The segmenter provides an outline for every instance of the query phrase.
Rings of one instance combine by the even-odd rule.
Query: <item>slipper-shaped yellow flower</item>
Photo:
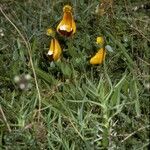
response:
[[[47,55],[49,56],[49,58],[55,61],[56,61],[60,58],[62,51],[62,50],[58,41],[54,38],[51,40],[50,47],[50,48]]]
[[[90,59],[90,64],[94,65],[103,64],[101,63],[105,60],[106,50],[104,48],[100,48],[98,52]]]
[[[63,8],[63,17],[61,21],[57,27],[57,32],[62,35],[65,36],[69,37],[69,36],[73,35],[76,31],[76,26],[72,13],[72,7],[68,5],[65,5]]]

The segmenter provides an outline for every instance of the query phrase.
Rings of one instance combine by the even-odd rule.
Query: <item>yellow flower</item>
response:
[[[46,32],[47,37],[48,36],[50,36],[54,37],[55,35],[55,33],[52,28],[48,28]]]
[[[63,17],[61,21],[57,27],[57,32],[62,35],[65,36],[69,36],[73,35],[76,31],[76,26],[75,22],[73,18],[72,11],[72,7],[68,5],[65,5],[63,8]]]
[[[95,65],[100,64],[105,60],[106,50],[104,48],[100,48],[98,52],[90,59],[90,64]]]
[[[97,37],[96,42],[98,44],[102,46],[103,44],[104,46],[104,39],[101,35],[101,37]]]
[[[57,61],[59,59],[62,52],[59,42],[54,38],[51,40],[50,47],[50,48],[47,55],[50,56],[50,60],[51,58],[55,61]]]

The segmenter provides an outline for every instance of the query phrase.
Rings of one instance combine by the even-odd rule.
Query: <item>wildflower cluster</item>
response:
[[[72,11],[73,11],[71,6],[67,5],[66,4],[63,8],[63,16],[61,20],[56,29],[57,33],[62,36],[67,37],[69,37],[73,35],[76,31],[76,24],[74,20]],[[62,49],[58,41],[55,36],[55,33],[51,28],[47,30],[47,35],[52,37],[50,44],[50,48],[49,49],[48,54],[47,54],[50,59],[51,60],[56,61],[60,59],[62,51]],[[103,37],[99,36],[101,37],[97,37],[96,42],[100,49],[98,51],[90,60],[90,64],[95,65],[100,64],[104,61],[106,53],[106,51],[104,47],[105,42]]]
[[[72,11],[72,7],[68,5],[65,5],[63,9],[63,15],[62,19],[58,25],[57,27],[57,31],[60,35],[68,37],[73,35],[76,31],[76,26],[75,22],[73,18]],[[47,30],[47,35],[52,37],[51,44],[50,42],[50,47],[47,55],[49,56],[51,60],[55,61],[59,60],[61,55],[62,51],[61,47],[58,41],[55,37],[55,33],[51,28]]]

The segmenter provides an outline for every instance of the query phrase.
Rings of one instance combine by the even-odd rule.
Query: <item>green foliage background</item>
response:
[[[95,15],[95,8],[99,2],[98,0],[15,0],[1,0],[0,28],[5,36],[0,36],[0,121],[0,143],[1,149],[36,149],[69,150],[126,149],[148,149],[149,141],[149,116],[150,76],[149,72],[150,62],[149,63],[150,55],[150,31],[149,27],[150,19],[148,14],[150,10],[148,1],[133,0],[115,1],[113,7],[114,14],[109,15],[108,11],[104,16]],[[48,27],[56,28],[62,16],[62,9],[65,4],[71,4],[74,9],[74,15],[77,26],[77,32],[72,38],[64,38],[57,35],[63,49],[63,55],[60,61],[53,64],[46,57],[50,42],[50,37],[45,36],[46,31]],[[106,36],[106,44],[110,45],[114,51],[112,52],[107,52],[105,64],[97,66],[90,66],[89,61],[90,57],[97,51],[97,47],[95,43],[96,37],[100,35]],[[29,73],[32,77],[31,83],[32,87],[26,90],[20,90],[14,81],[14,76]],[[32,58],[41,98],[40,101],[30,61],[30,55]],[[18,29],[25,39],[29,47],[25,43],[25,42],[19,34],[16,28]],[[41,102],[40,119],[38,119],[39,114],[38,110]],[[31,48],[31,55],[27,54],[30,46]],[[140,7],[143,3],[145,7]],[[138,9],[134,11],[136,5]]]

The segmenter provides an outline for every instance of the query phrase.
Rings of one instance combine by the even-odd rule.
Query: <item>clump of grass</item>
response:
[[[5,1],[1,2],[1,33],[0,64],[0,90],[0,145],[2,149],[72,149],[90,149],[148,149],[149,141],[149,88],[150,84],[149,65],[149,61],[150,56],[149,51],[149,18],[146,7],[142,7],[140,1],[124,1],[114,2],[112,15],[106,12],[104,16],[98,16],[95,12],[95,8],[99,2],[97,1],[69,1],[73,8],[77,26],[77,32],[72,38],[68,39],[57,35],[63,49],[63,55],[60,61],[53,64],[46,59],[45,54],[47,53],[50,40],[46,35],[46,30],[49,26],[55,28],[59,21],[62,14],[62,8],[68,1],[36,1],[27,1],[21,2],[17,1],[13,2],[9,1]],[[100,35],[105,36],[106,43],[112,47],[113,52],[107,52],[106,59],[103,65],[93,66],[89,65],[89,59],[97,49],[95,42],[96,37]],[[31,87],[25,90],[19,89],[13,78],[17,75],[21,76],[25,74],[29,74],[33,77],[30,82]],[[145,1],[142,3],[146,6],[148,3]],[[133,9],[138,6],[137,10]]]

